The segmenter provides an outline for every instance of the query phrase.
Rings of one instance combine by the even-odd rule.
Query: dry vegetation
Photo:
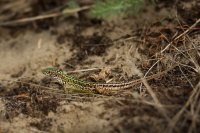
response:
[[[74,9],[70,9],[66,8],[67,1],[53,0],[46,1],[42,0],[20,0],[18,1],[0,1],[0,93],[0,132],[116,132],[153,132],[177,133],[181,132],[196,133],[200,132],[200,84],[199,80],[200,70],[200,55],[199,51],[200,47],[200,10],[199,12],[200,2],[193,0],[177,1],[174,4],[171,0],[163,2],[159,0],[156,6],[147,2],[141,11],[135,16],[125,16],[121,18],[115,18],[112,20],[103,20],[90,17],[88,11],[93,8],[94,1],[79,1],[79,6]],[[143,80],[142,84],[137,85],[128,89],[117,91],[110,95],[94,94],[88,94],[77,92],[69,91],[67,95],[63,90],[63,86],[51,79],[41,74],[41,69],[48,67],[56,67],[65,71],[69,74],[81,79],[96,82],[123,82],[158,73],[173,66],[176,66],[166,74],[158,77],[150,81]],[[62,13],[64,8],[67,15]]]

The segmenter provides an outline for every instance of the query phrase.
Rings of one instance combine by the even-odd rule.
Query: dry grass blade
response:
[[[174,131],[176,125],[181,118],[181,117],[183,114],[187,109],[188,106],[189,108],[189,104],[190,105],[194,102],[194,98],[197,97],[199,98],[200,94],[200,88],[199,90],[200,86],[200,81],[193,90],[187,102],[186,103],[181,109],[170,121],[168,125],[168,127],[166,131],[164,132],[169,133],[173,132],[173,129]]]
[[[3,81],[9,81],[13,83],[13,82],[18,83],[26,84],[29,85],[38,87],[42,88],[53,91],[59,91],[59,90],[48,87],[42,86],[37,84],[24,82],[25,81],[18,81],[5,79],[0,79]]]
[[[163,107],[162,105],[159,101],[155,94],[145,79],[142,79],[142,81],[146,88],[148,92],[149,92],[155,103],[155,104],[159,105],[156,107],[158,107],[158,111],[165,117],[168,122],[170,119],[166,112],[166,111]],[[177,66],[178,65],[175,65],[171,67],[167,70],[172,70],[173,68]]]
[[[27,22],[30,22],[43,19],[51,18],[60,16],[66,14],[70,14],[85,10],[92,8],[92,6],[86,6],[82,7],[74,9],[69,9],[63,13],[61,12],[55,13],[44,15],[37,16],[33,17],[20,19],[12,21],[6,22],[2,22],[1,21],[0,26],[4,26],[16,24]]]
[[[168,49],[172,44],[173,42],[181,37],[186,34],[197,25],[200,21],[200,19],[198,19],[194,24],[181,34],[178,36],[165,47],[161,52],[162,53]]]

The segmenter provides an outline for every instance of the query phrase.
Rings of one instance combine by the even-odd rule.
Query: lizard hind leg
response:
[[[99,94],[110,95],[112,94],[110,90],[104,89],[103,89],[100,87],[96,87],[96,90]]]
[[[69,94],[69,90],[70,90],[69,86],[65,86],[64,89],[65,93],[68,94]]]

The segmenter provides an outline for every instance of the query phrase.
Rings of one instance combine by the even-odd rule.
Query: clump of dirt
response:
[[[50,130],[52,126],[52,119],[50,118],[45,118],[43,119],[39,122],[34,122],[30,123],[30,126],[34,127],[42,131],[52,131]]]
[[[59,101],[61,101],[54,96],[51,96],[47,94],[49,93],[42,92],[40,87],[35,87],[29,84],[23,84],[23,82],[28,83],[34,83],[34,80],[28,80],[24,81],[17,81],[22,83],[16,83],[11,86],[15,86],[14,87],[10,87],[11,89],[7,92],[6,92],[4,96],[5,96],[8,102],[5,105],[6,113],[6,117],[9,119],[13,119],[13,117],[17,117],[18,115],[22,113],[22,114],[27,115],[33,117],[37,117],[39,118],[47,116],[50,111],[56,113],[56,110],[59,105]],[[49,97],[45,97],[45,95],[47,96]]]
[[[182,19],[183,19],[186,24],[191,25],[196,22],[199,18],[200,14],[200,11],[198,10],[200,6],[200,2],[198,1],[192,0],[194,1],[187,0],[183,2],[178,1],[180,2],[177,3],[177,9],[178,13]]]
[[[93,55],[102,56],[105,52],[108,47],[111,46],[112,42],[110,38],[104,35],[102,36],[95,33],[94,34],[94,35],[89,36],[85,36],[78,34],[78,33],[74,35],[74,33],[72,34],[70,34],[67,32],[62,35],[59,36],[57,40],[59,44],[65,43],[66,40],[70,41],[69,40],[69,38],[72,39],[72,45],[71,49],[76,49],[78,52],[72,56],[75,57],[70,59],[73,60],[78,61],[73,63],[77,64],[79,61],[79,63],[84,60],[85,60],[87,56]]]

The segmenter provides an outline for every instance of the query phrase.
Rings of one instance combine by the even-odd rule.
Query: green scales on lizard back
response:
[[[142,79],[140,79],[135,80],[127,82],[121,83],[105,83],[91,82],[80,80],[76,78],[63,73],[63,72],[57,69],[53,68],[47,68],[42,70],[42,73],[46,75],[56,79],[57,80],[66,87],[66,89],[78,91],[82,92],[93,93],[98,93],[105,94],[111,92],[111,91],[115,91],[123,89],[128,88],[137,84],[142,83]],[[166,69],[167,70],[161,72],[147,77],[143,79],[150,80],[160,76],[161,75],[162,75],[173,69],[176,65]]]

